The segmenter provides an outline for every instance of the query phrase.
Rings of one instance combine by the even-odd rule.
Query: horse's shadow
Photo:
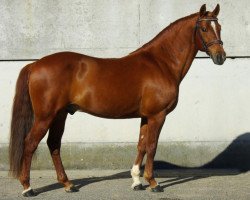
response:
[[[221,153],[217,156],[211,161],[207,163],[202,166],[194,168],[184,167],[176,165],[163,161],[155,161],[154,164],[155,173],[155,177],[164,177],[168,178],[165,181],[159,182],[163,188],[170,187],[174,185],[180,184],[191,181],[205,178],[213,176],[222,176],[237,175],[246,172],[250,170],[250,133],[244,133],[238,137]],[[123,171],[125,172],[118,173],[108,176],[77,179],[71,180],[75,185],[77,189],[79,189],[89,184],[95,183],[97,182],[118,179],[127,178],[131,177],[130,175],[130,171]],[[39,188],[35,189],[37,194],[43,193],[61,188],[62,188],[62,184],[56,183]],[[173,169],[175,170],[170,172],[168,175],[159,173],[162,171],[160,170]],[[146,184],[144,190],[147,186]],[[141,167],[144,169],[144,166]],[[224,170],[217,170],[222,169]]]

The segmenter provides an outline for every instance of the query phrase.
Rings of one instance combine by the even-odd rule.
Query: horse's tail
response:
[[[9,165],[10,163],[9,175],[14,176],[12,177],[19,178],[22,167],[22,158],[24,146],[24,140],[26,136],[30,130],[33,123],[33,111],[29,93],[28,83],[29,75],[29,65],[28,65],[22,69],[17,80],[16,87],[16,91],[13,103],[12,111],[11,128],[10,132],[9,153]]]

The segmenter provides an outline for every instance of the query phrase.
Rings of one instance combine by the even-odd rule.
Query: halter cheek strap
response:
[[[201,28],[200,24],[198,24],[202,21],[218,21],[218,19],[216,18],[205,18],[203,19],[199,18],[196,23],[195,32],[196,35],[197,33],[197,31],[200,38],[201,39],[204,51],[209,55],[210,53],[208,49],[211,46],[215,44],[218,44],[223,45],[223,44],[222,40],[219,39],[213,40],[207,43],[205,42],[200,32],[201,31],[198,31],[199,28]]]

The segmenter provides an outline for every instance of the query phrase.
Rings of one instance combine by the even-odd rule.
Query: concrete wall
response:
[[[181,17],[197,12],[204,1],[196,0],[186,2],[179,0],[92,0],[82,1],[78,0],[68,1],[64,0],[52,1],[46,0],[42,1],[34,0],[12,1],[2,0],[0,10],[0,28],[1,32],[0,39],[0,106],[1,110],[0,119],[0,143],[8,144],[11,107],[16,79],[21,68],[30,61],[17,61],[24,59],[36,59],[51,53],[68,50],[101,57],[117,57],[125,55],[139,47],[151,39],[159,32],[170,23]],[[180,155],[168,150],[168,157],[163,156],[159,159],[185,166],[197,166],[212,160],[238,137],[237,141],[250,141],[250,136],[246,133],[250,131],[250,91],[249,66],[250,62],[249,58],[228,59],[224,65],[219,67],[214,65],[209,58],[195,60],[191,69],[181,85],[180,98],[177,108],[168,116],[160,137],[160,142],[164,144],[171,143],[170,147],[177,148],[186,153]],[[126,143],[137,142],[140,119],[127,120],[110,120],[97,118],[83,113],[78,113],[68,117],[63,143]],[[219,16],[219,21],[222,26],[222,37],[227,55],[235,57],[250,56],[250,19],[249,15],[250,5],[247,0],[243,0],[239,3],[232,0],[227,1],[217,1],[211,0],[207,5],[208,10],[212,10],[218,2],[221,6],[221,12]],[[190,157],[196,151],[197,162]],[[5,167],[0,162],[0,169]],[[203,52],[198,56],[206,56]],[[199,142],[207,142],[205,146]],[[126,155],[126,149],[121,149]],[[250,154],[248,150],[243,152]]]
[[[249,15],[250,5],[247,0],[241,0],[240,3],[232,0],[223,1],[213,0],[208,1],[198,0],[187,1],[179,0],[85,0],[74,0],[70,1],[62,0],[45,0],[41,1],[37,0],[11,0],[1,0],[0,17],[0,28],[1,32],[0,41],[1,46],[0,51],[0,59],[26,59],[37,58],[54,52],[61,51],[70,50],[97,56],[118,56],[126,54],[140,46],[151,39],[166,26],[177,19],[198,11],[200,7],[203,3],[207,3],[207,10],[213,10],[218,2],[221,6],[221,12],[219,16],[219,21],[222,25],[222,36],[228,56],[249,56],[250,52],[249,48],[250,44],[249,38],[250,34],[250,20]]]

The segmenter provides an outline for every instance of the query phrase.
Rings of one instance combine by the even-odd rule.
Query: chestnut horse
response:
[[[141,118],[140,134],[138,145],[138,153],[131,171],[133,180],[132,189],[137,190],[143,189],[139,179],[140,167],[146,153],[147,157],[144,172],[144,177],[149,184],[150,191],[159,192],[163,190],[153,177],[153,163],[160,132],[166,117],[177,105],[179,88],[180,83],[188,71],[198,51],[204,51],[210,56],[215,64],[223,64],[226,58],[220,35],[221,28],[218,22],[217,16],[220,9],[219,5],[211,12],[206,11],[206,6],[202,5],[199,12],[178,20],[167,27],[151,41],[125,57],[119,58],[102,59],[71,52],[62,52],[47,56],[33,63],[29,64],[22,69],[17,80],[16,91],[13,106],[9,152],[10,156],[10,174],[19,179],[24,189],[22,195],[27,196],[35,196],[34,192],[30,186],[30,170],[32,157],[39,143],[49,130],[47,143],[56,169],[58,181],[63,184],[67,192],[77,191],[76,187],[69,180],[64,170],[60,155],[61,139],[64,131],[65,121],[68,113],[73,114],[77,111],[85,112],[100,117],[113,119],[136,118]]]

